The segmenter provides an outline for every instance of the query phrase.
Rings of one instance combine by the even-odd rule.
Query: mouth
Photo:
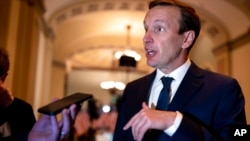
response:
[[[156,53],[156,51],[155,50],[147,49],[146,50],[146,56],[149,57],[153,57]]]

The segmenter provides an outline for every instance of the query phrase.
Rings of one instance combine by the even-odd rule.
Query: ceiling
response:
[[[113,55],[115,51],[122,50],[126,48],[131,48],[141,54],[142,60],[138,62],[135,71],[148,72],[152,69],[147,66],[144,54],[142,39],[144,31],[142,22],[147,9],[148,0],[44,0],[44,4],[46,9],[44,16],[48,26],[53,30],[54,36],[52,41],[53,55],[54,62],[64,64],[71,68],[80,69],[112,69],[117,67],[117,60],[115,60]],[[200,37],[197,41],[197,45],[202,45],[206,44],[210,50],[219,45],[228,41],[233,40],[250,30],[250,0],[244,0],[182,0],[194,6],[201,18],[202,24],[202,29]],[[131,25],[130,36],[130,45],[128,46],[126,25]],[[209,41],[209,44],[203,41]]]

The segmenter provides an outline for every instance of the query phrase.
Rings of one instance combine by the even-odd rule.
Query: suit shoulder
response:
[[[215,72],[205,70],[205,74],[204,77],[206,81],[209,81],[209,83],[213,83],[215,85],[219,86],[224,85],[222,86],[226,87],[230,85],[231,86],[235,86],[240,87],[239,82],[238,83],[237,79],[233,78],[233,77],[222,74]]]
[[[31,104],[19,98],[15,97],[14,96],[14,100],[12,104],[16,106],[23,106],[28,107],[32,107]]]
[[[221,82],[221,81],[225,83],[225,82],[236,81],[237,81],[236,79],[230,76],[227,76],[227,75],[212,71],[203,69],[199,67],[195,64],[193,63],[190,70],[192,74],[199,77],[203,77],[207,80],[214,81],[212,82],[217,81]]]
[[[239,87],[239,85],[238,81],[234,78],[230,76],[225,75],[220,73],[208,70],[203,69],[199,67],[194,63],[192,63],[190,67],[190,68],[187,73],[186,78],[188,80],[192,79],[197,78],[197,80],[201,80],[203,81],[210,86],[225,87],[231,86],[235,86]]]
[[[216,72],[205,70],[205,72],[209,77],[220,80],[225,81],[231,81],[236,79],[230,76],[227,76],[227,75]]]

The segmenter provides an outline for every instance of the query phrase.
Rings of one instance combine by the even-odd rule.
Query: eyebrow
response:
[[[154,22],[154,24],[159,24],[163,25],[167,27],[170,27],[170,25],[168,21],[166,20],[160,19],[156,19]]]
[[[160,23],[158,22],[162,23],[165,23],[165,20],[159,19],[157,19],[153,22],[156,23]]]

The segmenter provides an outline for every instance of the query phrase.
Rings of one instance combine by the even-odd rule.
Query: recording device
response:
[[[51,103],[39,108],[38,111],[40,113],[48,115],[55,115],[61,112],[63,109],[68,108],[71,106],[69,105],[76,104],[78,106],[84,102],[84,101],[88,100],[93,97],[92,94],[83,93],[77,92],[79,93],[75,93],[63,98]]]

